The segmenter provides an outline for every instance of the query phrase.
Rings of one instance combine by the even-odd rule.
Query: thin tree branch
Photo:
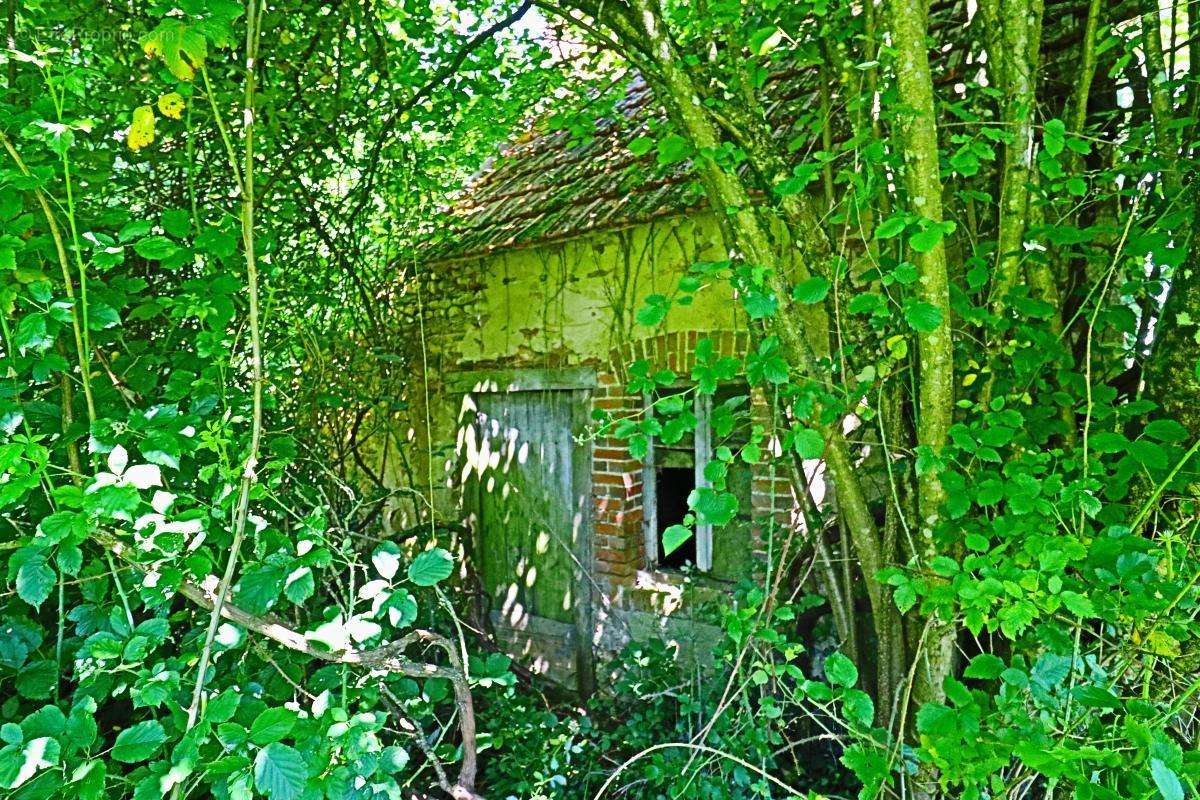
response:
[[[362,666],[369,670],[415,678],[444,678],[452,683],[459,716],[459,726],[463,755],[456,784],[448,791],[455,800],[483,800],[474,790],[477,768],[476,726],[472,695],[457,648],[451,641],[437,633],[421,629],[413,630],[395,642],[366,650],[354,648],[332,651],[317,647],[305,635],[270,615],[253,615],[228,599],[220,603],[220,617],[277,643],[290,650],[330,663]],[[139,572],[148,573],[151,567],[133,559],[126,544],[107,531],[92,531],[91,538],[112,554]],[[217,608],[217,594],[184,579],[177,589],[178,593],[202,609],[213,611]],[[415,643],[438,647],[446,653],[450,666],[412,660],[402,654]]]

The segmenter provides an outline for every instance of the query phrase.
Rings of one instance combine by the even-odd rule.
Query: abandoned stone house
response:
[[[564,132],[528,134],[480,172],[453,213],[453,231],[420,264],[424,324],[412,326],[424,343],[409,416],[414,443],[432,442],[433,463],[414,468],[417,475],[432,469],[444,517],[465,520],[468,552],[498,641],[527,668],[587,692],[596,660],[632,639],[659,636],[702,658],[717,634],[704,598],[730,597],[734,584],[762,570],[770,533],[790,521],[790,482],[767,466],[742,465],[730,479],[740,498],[736,522],[716,533],[701,526],[689,543],[664,556],[661,533],[686,513],[689,492],[702,482],[714,446],[706,401],[696,400],[696,433],[669,447],[651,444],[645,460],[633,459],[624,440],[596,435],[595,411],[619,415],[640,413],[649,399],[626,391],[629,365],[644,360],[652,370],[670,369],[686,385],[704,339],[718,356],[741,356],[748,345],[746,321],[727,284],[709,287],[653,329],[638,324],[635,313],[649,295],[671,295],[692,263],[728,258],[719,227],[680,165],[660,167],[653,153],[635,155],[627,145],[656,122],[645,86],[636,83],[618,107],[615,121],[599,120],[594,137],[580,143]],[[752,395],[752,421],[769,426],[768,404]]]

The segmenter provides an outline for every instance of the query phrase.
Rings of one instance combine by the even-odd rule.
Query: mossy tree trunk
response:
[[[634,0],[629,4],[597,6],[579,2],[570,5],[601,23],[654,89],[675,128],[687,137],[698,154],[695,165],[711,206],[726,211],[723,223],[733,255],[765,271],[764,282],[779,304],[764,333],[776,335],[798,382],[824,377],[820,361],[830,354],[830,313],[823,305],[803,306],[791,300],[792,284],[828,271],[832,249],[812,200],[805,193],[774,194],[757,203],[745,176],[711,157],[727,139],[744,149],[753,174],[766,186],[775,186],[792,175],[789,163],[779,148],[762,107],[750,93],[729,93],[715,112],[704,103],[705,94],[666,26],[663,10],[655,0]],[[896,554],[886,549],[858,473],[858,465],[839,423],[821,425],[827,476],[836,493],[838,511],[846,524],[869,599],[878,643],[876,684],[881,697],[893,698],[904,678],[906,661],[903,627],[889,587],[875,576],[895,562]],[[918,256],[921,301],[936,310],[940,324],[919,336],[919,360],[917,444],[935,452],[945,443],[953,406],[953,351],[945,248],[941,244]],[[904,21],[906,86],[923,110],[902,137],[910,161],[906,181],[915,212],[934,223],[942,223],[931,78],[923,46],[924,14]],[[925,698],[937,697],[942,678],[953,664],[953,629],[941,624],[923,651]],[[934,471],[921,477],[918,492],[924,556],[934,552],[933,534],[945,493]],[[891,702],[879,702],[880,720],[888,718]]]

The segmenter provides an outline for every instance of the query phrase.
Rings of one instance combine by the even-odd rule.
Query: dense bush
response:
[[[551,57],[528,25],[533,4],[168,2],[127,3],[10,1],[0,117],[0,703],[0,789],[18,800],[113,797],[302,800],[449,795],[494,797],[787,797],[819,792],[907,797],[1182,800],[1199,794],[1200,617],[1197,199],[1197,4],[1039,3],[538,2],[555,42]],[[722,291],[753,344],[744,358],[719,358],[705,341],[689,376],[628,364],[630,394],[745,386],[772,410],[772,424],[717,448],[673,545],[707,522],[719,532],[739,511],[726,482],[731,464],[769,461],[791,480],[801,524],[764,533],[771,555],[760,581],[714,612],[725,634],[710,671],[692,671],[660,642],[631,643],[595,699],[547,701],[473,634],[460,573],[461,521],[435,505],[429,475],[393,486],[362,455],[374,433],[411,447],[401,413],[426,388],[409,385],[424,337],[405,323],[426,313],[413,271],[426,241],[449,232],[442,206],[532,112],[584,139],[631,68],[647,82],[663,113],[628,138],[643,178],[685,169],[720,221],[729,257],[695,265],[672,294],[646,297],[637,325],[662,326],[704,292]],[[680,394],[637,415],[596,420],[641,456],[651,437],[680,438],[696,424]],[[714,434],[726,438],[750,405],[743,396],[716,405]],[[806,621],[827,611],[839,651],[813,647]],[[395,504],[411,506],[412,527],[393,528]],[[817,464],[828,496],[810,491]]]
[[[806,679],[799,662],[806,649],[795,640],[794,606],[777,609],[771,620],[762,616],[762,592],[746,587],[737,597],[737,610],[725,609],[721,625],[724,635],[712,653],[680,653],[678,644],[655,639],[628,644],[605,668],[598,693],[580,708],[567,703],[546,706],[519,686],[486,700],[480,717],[489,733],[483,757],[483,779],[496,795],[517,798],[591,798],[606,784],[611,796],[730,798],[773,796],[762,772],[776,773],[796,786],[814,789],[839,783],[836,760],[841,751],[841,727],[827,703],[803,703],[804,687],[818,686]],[[707,750],[690,749],[685,743],[703,744]]]

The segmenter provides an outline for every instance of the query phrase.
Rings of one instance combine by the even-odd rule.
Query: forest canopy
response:
[[[1043,798],[1171,800],[1200,797],[1200,268],[1200,129],[1200,4],[1192,0],[799,0],[589,0],[312,2],[7,0],[0,87],[0,788],[14,800],[420,798]]]

